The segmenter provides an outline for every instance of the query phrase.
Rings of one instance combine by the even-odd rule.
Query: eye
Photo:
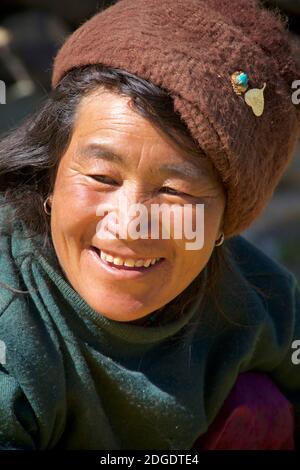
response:
[[[172,188],[168,187],[163,187],[159,190],[165,192],[168,194],[175,195],[186,195],[186,193],[180,192]]]
[[[95,180],[100,182],[104,184],[113,185],[117,185],[117,182],[115,181],[111,178],[104,175],[88,175]]]

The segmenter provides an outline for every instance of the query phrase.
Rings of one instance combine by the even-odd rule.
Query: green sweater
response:
[[[53,249],[45,252],[38,237],[30,241],[25,239],[22,224],[16,224],[11,235],[2,220],[0,240],[0,282],[28,294],[14,292],[0,285],[0,337],[2,348],[0,371],[0,449],[92,449],[103,450],[126,449],[145,449],[186,450],[191,448],[196,439],[208,429],[241,372],[252,370],[267,372],[295,407],[298,424],[300,420],[300,366],[292,363],[292,340],[300,338],[300,292],[294,276],[282,266],[271,259],[240,235],[229,240],[232,251],[234,272],[223,276],[218,286],[223,314],[217,313],[209,300],[205,300],[204,308],[200,309],[201,296],[193,303],[184,318],[175,319],[164,325],[143,326],[113,321],[92,310],[63,277]],[[247,280],[269,294],[265,297],[247,284]]]

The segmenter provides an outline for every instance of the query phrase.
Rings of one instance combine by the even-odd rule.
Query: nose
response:
[[[118,194],[116,207],[114,207],[114,215],[110,214],[110,222],[109,231],[112,231],[117,238],[121,238],[129,240],[135,240],[139,238],[150,238],[151,230],[150,224],[151,204],[151,199],[150,194],[140,190],[126,188]]]

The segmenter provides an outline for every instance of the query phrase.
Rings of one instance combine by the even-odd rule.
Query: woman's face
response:
[[[70,284],[91,307],[108,318],[118,321],[136,320],[162,307],[182,292],[205,267],[212,253],[216,239],[220,236],[222,218],[225,207],[225,198],[223,189],[207,160],[188,156],[145,119],[138,115],[130,106],[128,98],[101,89],[83,98],[78,108],[73,134],[70,143],[59,164],[54,189],[50,199],[51,211],[51,229],[53,242],[59,262]],[[199,233],[203,233],[204,245],[195,249],[187,248],[187,243],[192,244],[191,236],[183,230],[175,235],[175,226],[180,221]],[[147,210],[146,236],[139,235],[142,225],[137,223],[140,212],[130,212],[135,203]],[[162,224],[166,226],[168,218],[163,219],[163,213],[167,215],[172,206],[177,208],[171,213],[169,228],[162,237]],[[150,214],[154,203],[165,210],[156,218]],[[161,258],[159,262],[138,268],[132,263],[139,261],[139,265]],[[204,207],[204,224],[196,216],[199,207]],[[158,223],[159,233],[151,232],[154,220]],[[104,254],[109,255],[106,260],[101,258]],[[127,259],[127,267],[122,263]]]

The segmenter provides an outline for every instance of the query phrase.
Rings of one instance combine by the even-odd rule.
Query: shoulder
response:
[[[10,207],[2,202],[4,198],[0,197],[0,316],[4,312],[15,296],[14,290],[19,290],[20,286],[17,266],[14,257],[12,246],[12,239],[13,231],[10,223],[12,215],[12,211]]]
[[[255,283],[269,283],[294,288],[297,281],[295,275],[286,267],[278,261],[272,258],[265,253],[258,247],[241,235],[238,235],[229,240],[227,245],[230,251],[231,257],[236,267],[242,272],[243,276]]]
[[[258,247],[239,234],[228,241],[228,245],[235,270],[237,270],[246,283],[248,292],[252,292],[259,301],[256,308],[260,305],[261,311],[264,311],[264,317],[269,320],[282,327],[282,322],[294,324],[296,317],[300,315],[296,306],[299,289],[299,285],[295,275],[279,262],[266,254]]]
[[[31,253],[25,238],[23,238],[22,223],[15,219],[13,209],[9,204],[5,203],[3,195],[0,194],[0,317],[19,292],[24,290],[21,272],[21,267],[22,261]]]
[[[2,313],[6,309],[14,297],[13,288],[17,288],[17,271],[15,263],[13,258],[11,244],[11,233],[9,232],[6,220],[7,211],[6,207],[0,207],[0,317]]]

